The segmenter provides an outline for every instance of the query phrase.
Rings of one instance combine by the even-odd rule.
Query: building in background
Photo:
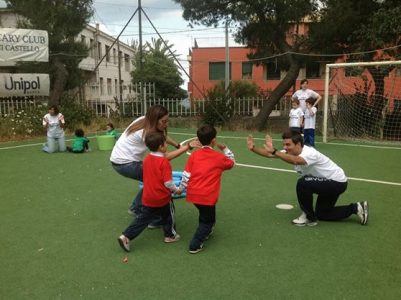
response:
[[[132,60],[135,50],[125,43],[119,42],[114,43],[115,38],[99,30],[98,26],[87,25],[76,38],[86,44],[89,49],[89,56],[80,61],[79,68],[84,72],[86,80],[79,89],[78,94],[82,102],[86,102],[99,114],[109,115],[110,111],[116,109],[116,102],[127,102],[131,99],[136,96],[131,82]],[[4,27],[16,28],[18,21],[21,17],[9,9],[0,9],[0,27]],[[17,72],[15,64],[5,66],[0,65],[0,72],[4,73],[8,72],[12,73]],[[97,69],[96,67],[107,52],[108,52]]]

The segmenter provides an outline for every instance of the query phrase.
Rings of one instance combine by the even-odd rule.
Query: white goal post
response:
[[[401,141],[401,128],[399,120],[401,99],[401,61],[374,61],[370,62],[360,62],[327,64],[325,70],[324,100],[322,132],[324,144],[328,142],[328,137],[333,135],[339,138],[347,137],[364,139],[383,140],[383,139]],[[382,74],[380,70],[391,70],[385,75],[375,76],[378,74]],[[375,119],[375,121],[369,122],[369,118]],[[365,124],[376,122],[367,126]],[[377,74],[373,74],[374,71],[377,70]],[[375,105],[380,101],[380,105]],[[389,121],[393,122],[394,118],[394,125]]]

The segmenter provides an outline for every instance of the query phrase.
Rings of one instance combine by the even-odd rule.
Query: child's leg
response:
[[[176,233],[175,214],[175,209],[173,201],[171,200],[167,205],[161,208],[161,223],[163,226],[164,236],[167,237],[172,237],[176,236],[177,232]]]
[[[315,147],[315,129],[310,129],[310,142],[311,146]]]
[[[125,230],[122,234],[130,240],[131,240],[138,236],[148,225],[156,215],[160,214],[160,208],[156,208],[144,206],[142,206],[141,212],[137,216]]]
[[[215,206],[211,206],[201,205],[195,204],[199,212],[199,224],[190,244],[190,250],[195,250],[200,248],[204,241],[209,235],[211,233],[216,220]]]

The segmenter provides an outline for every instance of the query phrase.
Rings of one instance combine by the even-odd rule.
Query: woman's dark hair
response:
[[[59,110],[57,105],[53,105],[49,106],[48,110],[49,108],[49,110],[53,109],[56,115],[59,114]]]
[[[308,83],[308,81],[305,77],[305,79],[302,79],[300,82],[301,85],[305,83]]]
[[[157,129],[158,121],[165,116],[168,115],[168,111],[164,106],[158,105],[152,105],[148,110],[145,116],[145,118],[133,124],[128,128],[127,133],[130,134],[135,132],[141,129],[144,129],[144,134],[146,137],[146,133],[149,132],[153,131],[157,131]],[[162,133],[166,134],[165,132]]]
[[[79,128],[75,130],[75,135],[78,137],[84,137],[84,133],[83,129]]]
[[[291,139],[294,144],[298,144],[300,143],[302,148],[304,146],[304,142],[303,138],[301,134],[295,131],[290,130],[286,130],[282,135],[282,139]]]
[[[107,123],[106,127],[107,126],[108,126],[112,129],[114,129],[114,125],[111,123]]]
[[[205,146],[205,145],[209,145],[214,138],[216,138],[217,133],[215,128],[209,125],[203,125],[205,126],[201,126],[197,131],[197,136],[201,144]]]
[[[154,152],[158,150],[158,148],[166,142],[166,138],[163,133],[158,132],[154,131],[148,133],[145,138],[145,144],[149,149],[150,151]]]

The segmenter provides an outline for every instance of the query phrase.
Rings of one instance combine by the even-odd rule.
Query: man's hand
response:
[[[271,136],[270,135],[266,135],[265,137],[265,141],[264,148],[270,153],[271,153],[275,150],[274,149]]]
[[[255,146],[254,140],[252,135],[250,133],[247,138],[247,146],[249,150],[253,150]]]

